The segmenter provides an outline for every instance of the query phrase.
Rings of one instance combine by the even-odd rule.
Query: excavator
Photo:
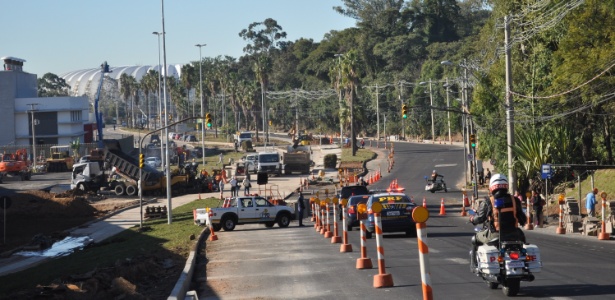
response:
[[[0,184],[5,176],[9,176],[18,177],[22,180],[30,180],[32,175],[27,158],[27,149],[18,149],[14,154],[8,153],[4,153],[1,158],[0,165]]]

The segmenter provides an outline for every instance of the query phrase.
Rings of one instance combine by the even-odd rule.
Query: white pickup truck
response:
[[[276,223],[283,228],[289,226],[290,222],[296,218],[294,210],[290,207],[282,205],[274,205],[264,198],[260,196],[241,196],[239,197],[231,198],[226,207],[211,208],[211,214],[210,218],[214,230],[224,229],[226,231],[233,231],[236,225],[260,223],[269,228],[273,227]],[[205,225],[206,221],[204,214],[206,209],[196,209],[195,223],[199,225]]]

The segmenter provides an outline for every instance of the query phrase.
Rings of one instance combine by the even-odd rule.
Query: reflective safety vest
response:
[[[514,221],[514,228],[518,228],[519,224],[518,219],[516,214],[517,210],[517,205],[515,199],[511,195],[507,195],[509,196],[511,201],[510,201],[512,205],[508,204],[509,205],[505,204],[505,206],[499,210],[495,208],[495,198],[492,196],[490,196],[490,199],[492,211],[492,217],[490,217],[495,229],[498,233],[500,230],[500,225],[503,220],[501,219],[506,215],[511,214]]]

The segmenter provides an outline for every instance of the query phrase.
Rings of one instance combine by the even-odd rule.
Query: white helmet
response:
[[[492,194],[496,191],[501,189],[508,190],[509,188],[509,184],[506,176],[502,174],[495,174],[490,178],[489,189],[490,193]]]

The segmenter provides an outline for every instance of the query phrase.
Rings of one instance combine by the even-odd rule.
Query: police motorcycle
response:
[[[484,280],[490,289],[497,289],[498,285],[502,285],[502,291],[505,296],[516,296],[520,289],[520,281],[531,281],[535,280],[534,273],[539,273],[542,267],[542,263],[539,249],[536,245],[528,244],[518,240],[502,240],[501,236],[477,247],[474,258],[472,258],[472,251],[470,251],[470,270]],[[475,233],[486,229],[488,221],[474,228]],[[503,206],[503,199],[495,199],[495,209],[501,209]],[[473,210],[468,210],[471,217],[477,213]],[[477,265],[472,265],[474,261]]]
[[[426,181],[425,191],[430,191],[428,192],[434,193],[437,191],[441,191],[448,192],[446,185],[446,184],[443,179],[443,175],[437,175],[435,179],[431,178],[432,177],[425,176],[424,178]]]

